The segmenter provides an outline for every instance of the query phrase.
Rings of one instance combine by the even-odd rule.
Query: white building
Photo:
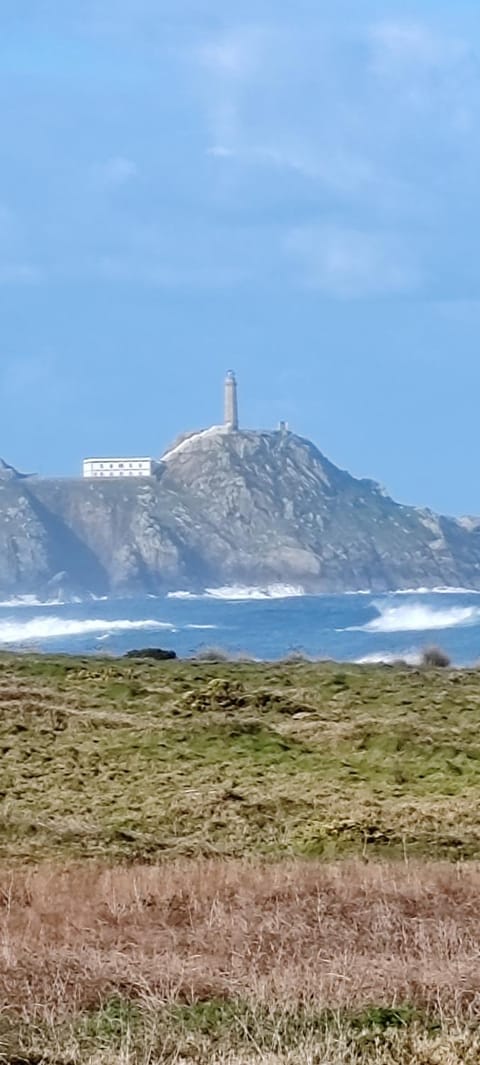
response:
[[[83,461],[83,478],[126,478],[130,477],[145,478],[152,477],[158,468],[158,463],[150,458],[88,458]]]

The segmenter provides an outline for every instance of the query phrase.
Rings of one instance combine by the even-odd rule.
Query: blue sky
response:
[[[239,377],[241,419],[246,426],[269,428],[284,418],[339,465],[382,482],[396,498],[453,513],[480,513],[478,478],[480,379],[480,12],[478,2],[338,0],[255,0],[2,0],[0,7],[0,394],[2,405],[1,454],[21,468],[48,474],[77,473],[84,454],[160,454],[178,432],[220,420],[224,370],[234,366]]]

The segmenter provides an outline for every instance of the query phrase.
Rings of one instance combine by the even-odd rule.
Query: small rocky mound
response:
[[[231,681],[225,678],[217,678],[210,681],[203,689],[187,691],[183,697],[182,702],[189,710],[197,712],[214,711],[232,712],[245,707],[249,701],[247,698],[244,686],[238,682]]]
[[[264,712],[275,712],[292,716],[311,712],[311,708],[294,702],[287,697],[263,690],[247,693],[243,684],[224,678],[215,678],[209,682],[201,689],[187,691],[182,698],[182,706],[192,712],[221,712],[230,714],[246,709]]]
[[[178,659],[175,651],[158,648],[146,648],[144,649],[133,649],[127,652],[124,656],[126,658],[151,659],[161,661]]]

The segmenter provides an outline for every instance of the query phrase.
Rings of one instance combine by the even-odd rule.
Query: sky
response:
[[[455,514],[479,514],[480,394],[480,6],[477,0],[294,0],[8,0],[0,3],[0,454],[20,469],[46,475],[78,475],[84,455],[160,455],[179,433],[221,421],[224,371],[237,371],[242,426],[273,429],[281,418],[344,469],[379,481],[396,499]]]

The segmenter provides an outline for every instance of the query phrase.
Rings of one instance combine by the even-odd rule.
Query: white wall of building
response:
[[[125,458],[88,458],[83,461],[83,478],[107,478],[152,477],[158,464],[152,458],[145,458],[127,457]]]

